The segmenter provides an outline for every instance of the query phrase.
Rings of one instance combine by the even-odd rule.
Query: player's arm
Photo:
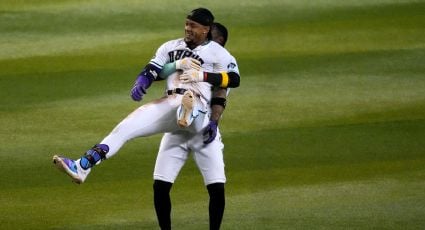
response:
[[[137,77],[134,84],[133,88],[131,90],[131,96],[133,100],[138,101],[142,100],[143,95],[146,94],[146,91],[155,80],[161,80],[160,74],[163,70],[165,65],[169,62],[169,58],[168,51],[174,47],[173,41],[169,41],[161,45],[157,50],[154,56]],[[173,63],[175,65],[170,65],[166,67],[169,72],[171,68],[177,68],[185,64],[181,61]]]
[[[138,76],[135,81],[133,88],[131,90],[131,96],[134,101],[141,101],[143,97],[144,94],[146,94],[146,90],[151,86],[152,82],[156,80],[158,76],[159,72],[161,72],[161,68],[149,62]]]
[[[200,82],[207,82],[216,87],[227,88],[235,88],[239,87],[240,83],[240,75],[236,72],[232,71],[228,72],[213,73],[209,72],[205,72],[193,70],[186,70],[188,71],[184,71],[182,75],[180,75],[180,79],[183,83]]]
[[[171,62],[173,63],[169,63],[165,64],[162,70],[159,74],[159,78],[161,79],[165,79],[173,73],[177,71],[175,64],[175,62]]]
[[[205,129],[203,134],[204,136],[204,144],[208,144],[210,143],[216,138],[218,126],[219,121],[225,109],[226,103],[226,101],[227,89],[218,87],[215,87],[213,91],[212,98],[210,103],[211,109],[211,115],[209,123]]]
[[[211,115],[210,120],[213,120],[218,122],[220,119],[225,109],[226,103],[226,99],[227,89],[223,88],[215,88],[213,92],[211,103]]]
[[[131,96],[133,100],[138,101],[142,100],[143,96],[146,94],[147,90],[155,80],[159,79],[158,75],[162,71],[163,67],[168,61],[168,52],[169,48],[172,44],[171,41],[163,44],[158,48],[153,58],[149,62],[143,69],[137,77],[133,86],[131,90]]]
[[[201,66],[201,64],[198,60],[191,58],[188,57],[171,63],[168,63],[164,65],[162,70],[159,74],[159,78],[161,79],[165,79],[173,73],[177,71],[177,70],[181,70],[183,71],[192,69],[196,70],[200,70]]]
[[[215,86],[223,88],[236,88],[239,86],[240,82],[240,77],[238,73],[234,72],[224,72],[216,73],[204,72],[202,73],[203,81],[207,82]]]

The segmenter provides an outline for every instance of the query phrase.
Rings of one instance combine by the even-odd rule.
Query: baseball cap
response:
[[[205,26],[211,26],[214,21],[214,17],[213,15],[208,9],[204,8],[198,8],[193,10],[187,15],[187,19],[189,19],[196,22],[201,24]]]

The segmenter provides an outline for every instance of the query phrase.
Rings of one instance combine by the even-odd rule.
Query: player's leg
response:
[[[207,185],[207,189],[209,194],[209,220],[210,230],[216,230],[220,229],[225,207],[225,196],[224,183],[215,183]]]
[[[174,131],[178,128],[175,115],[177,107],[179,106],[179,102],[178,98],[172,97],[164,97],[142,106],[135,110],[114,128],[110,134],[103,139],[100,143],[105,144],[109,146],[109,151],[105,158],[110,159],[127,141],[137,137],[143,137],[155,134]]]
[[[218,132],[216,139],[208,145],[201,144],[203,140],[202,135],[197,135],[190,141],[191,145],[190,146],[194,152],[194,158],[197,165],[203,176],[205,185],[206,185],[210,198],[209,203],[209,207],[210,229],[219,229],[222,221],[225,207],[225,194],[224,185],[226,181],[223,156],[223,145],[219,131]]]
[[[53,156],[53,162],[58,168],[60,170],[64,172],[70,176],[74,182],[79,183],[77,184],[83,183],[90,172],[92,167],[97,163],[104,159],[109,150],[108,146],[101,144],[97,144],[86,152],[81,158],[75,161],[71,159],[64,157],[56,155]]]
[[[154,194],[154,205],[157,216],[159,226],[160,226],[161,230],[167,230],[171,229],[171,204],[170,191],[173,184],[170,182],[168,182],[160,180],[154,180],[154,186],[153,184]]]
[[[171,229],[171,205],[170,192],[172,185],[185,162],[188,156],[188,150],[186,143],[186,137],[185,133],[180,131],[181,132],[167,133],[162,138],[159,151],[157,157],[154,172],[154,203],[159,225],[163,229]]]
[[[180,101],[175,98],[168,97],[170,98],[162,98],[142,106],[137,109],[115,127],[111,133],[99,144],[97,144],[86,152],[82,157],[75,161],[65,157],[54,155],[53,160],[54,164],[61,170],[68,174],[72,178],[74,182],[82,183],[90,172],[92,167],[99,163],[103,160],[111,157],[121,148],[124,143],[133,138],[140,136],[148,136],[154,134],[173,130],[178,128],[175,115],[176,110],[180,103]]]

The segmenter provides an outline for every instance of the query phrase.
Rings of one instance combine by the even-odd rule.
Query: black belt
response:
[[[167,95],[178,94],[179,94],[183,95],[187,90],[188,89],[180,88],[174,88],[176,89],[168,90],[166,91]]]
[[[183,95],[187,90],[188,92],[188,89],[180,88],[175,88],[171,90],[166,90],[166,94],[169,95],[178,94]],[[200,98],[202,96],[196,93],[192,93],[196,96]]]

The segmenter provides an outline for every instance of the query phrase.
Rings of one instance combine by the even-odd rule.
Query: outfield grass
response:
[[[201,1],[85,1],[73,0],[51,1],[0,1],[0,229],[158,229],[152,201],[152,172],[161,135],[131,141],[112,159],[98,166],[82,186],[75,185],[51,165],[52,154],[59,153],[75,158],[104,137],[118,122],[139,105],[130,99],[129,90],[137,74],[162,42],[182,36],[184,13],[200,5],[210,8],[218,21],[228,26],[230,35],[227,47],[237,59],[242,76],[241,86],[231,92],[227,109],[220,125],[225,144],[225,157],[228,182],[226,189],[228,199],[222,229],[423,229],[425,225],[425,73],[425,1],[374,0],[370,1],[305,0],[219,1],[208,3]],[[172,189],[174,229],[208,229],[207,201],[208,197],[195,164],[190,159]],[[160,82],[151,87],[145,101],[161,96],[163,86]]]

